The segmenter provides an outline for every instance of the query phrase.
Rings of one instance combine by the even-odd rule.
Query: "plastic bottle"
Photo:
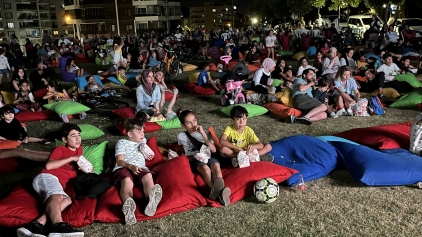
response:
[[[299,190],[303,191],[306,190],[306,185],[304,181],[303,177],[300,173],[299,175],[299,185],[298,183]]]

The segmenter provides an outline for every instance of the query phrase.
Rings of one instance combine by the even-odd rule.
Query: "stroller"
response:
[[[244,95],[242,92],[242,85],[244,81],[248,79],[249,75],[249,71],[247,67],[242,63],[238,63],[235,67],[232,77],[233,78],[235,79],[229,80],[228,80],[225,85],[226,89],[226,93],[222,95],[221,100],[222,105],[224,106],[236,104],[241,104],[246,103],[246,100]],[[246,67],[246,71],[244,67]]]

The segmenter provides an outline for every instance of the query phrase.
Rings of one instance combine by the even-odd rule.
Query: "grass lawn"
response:
[[[419,226],[422,212],[418,205],[422,203],[421,190],[414,187],[364,187],[354,180],[347,170],[339,169],[327,177],[307,183],[307,190],[303,192],[291,187],[280,187],[280,197],[272,204],[258,204],[252,196],[224,208],[211,208],[205,207],[151,221],[140,222],[130,227],[119,224],[106,224],[98,223],[82,228],[86,237],[109,236],[278,236],[420,236],[422,232]],[[402,110],[386,108],[386,115],[366,117],[343,117],[316,122],[311,126],[284,123],[269,114],[248,119],[248,124],[263,142],[268,142],[296,134],[306,134],[314,136],[328,135],[354,128],[401,122],[412,120],[419,112],[415,110]],[[230,120],[221,113],[220,96],[203,97],[182,93],[175,106],[196,111],[200,125],[207,127],[212,125],[219,136]],[[112,150],[118,139],[125,138],[121,135],[115,135],[110,128],[120,121],[117,117],[94,114],[89,114],[85,121],[71,120],[74,124],[88,123],[96,125],[106,133],[104,137],[83,143],[84,145],[107,140]],[[4,197],[15,182],[24,179],[32,179],[41,166],[29,170],[8,174],[0,174],[0,195]],[[27,122],[29,134],[36,137],[43,137],[50,131],[58,129],[62,123],[58,121]],[[182,129],[173,129],[156,132],[160,146],[176,140],[176,136]],[[28,144],[24,147],[41,150],[51,150],[55,145]],[[104,68],[89,63],[79,65],[92,73]],[[14,236],[14,230],[0,229],[0,236]],[[177,83],[179,87],[186,79],[187,73],[180,75]],[[132,106],[135,106],[134,100],[130,100]],[[146,134],[147,138],[153,134]],[[296,61],[290,63],[296,65]],[[7,87],[3,84],[2,89]]]

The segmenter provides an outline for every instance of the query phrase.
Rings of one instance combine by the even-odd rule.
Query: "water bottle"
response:
[[[303,177],[300,173],[299,175],[299,185],[298,183],[299,190],[303,191],[306,190],[306,185],[304,181]]]

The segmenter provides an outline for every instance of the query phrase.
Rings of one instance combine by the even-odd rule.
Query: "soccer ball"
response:
[[[279,187],[275,180],[271,178],[265,178],[258,181],[257,182],[254,187],[254,194],[257,199],[259,202],[270,203],[274,202],[279,196]]]

